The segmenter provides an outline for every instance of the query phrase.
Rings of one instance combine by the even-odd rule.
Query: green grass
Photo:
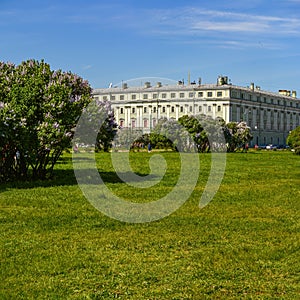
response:
[[[287,152],[260,152],[228,154],[226,172],[221,187],[212,202],[200,211],[198,204],[209,172],[210,155],[201,153],[201,175],[197,186],[188,201],[178,210],[166,218],[156,222],[141,224],[129,224],[110,219],[95,209],[83,196],[73,175],[70,155],[66,154],[56,168],[56,178],[49,182],[10,183],[0,185],[1,221],[1,264],[0,299],[199,299],[300,299],[299,257],[300,157]],[[177,153],[163,153],[168,165],[168,170],[161,183],[157,185],[155,192],[149,193],[149,189],[138,190],[127,186],[119,180],[113,171],[108,154],[98,154],[100,172],[108,187],[120,196],[133,201],[150,201],[154,196],[159,197],[171,190],[178,175],[179,162]],[[132,168],[142,176],[149,172],[148,160],[154,153],[131,153]]]

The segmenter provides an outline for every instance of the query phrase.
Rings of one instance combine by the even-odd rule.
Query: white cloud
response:
[[[174,10],[162,11],[156,13],[156,18],[162,28],[167,27],[181,30],[178,32],[192,33],[190,34],[209,32],[224,32],[233,33],[237,32],[250,34],[254,34],[258,33],[274,35],[295,34],[300,34],[300,19],[294,18],[282,17],[263,15],[255,15],[240,13],[225,12],[216,10],[208,10],[196,8],[187,8],[179,11]]]
[[[252,32],[252,33],[265,31],[268,29],[268,25],[264,24],[258,24],[255,22],[244,22],[228,21],[224,22],[204,21],[198,21],[200,22],[195,21],[195,22],[191,27],[192,29],[197,30],[213,31],[226,32]]]

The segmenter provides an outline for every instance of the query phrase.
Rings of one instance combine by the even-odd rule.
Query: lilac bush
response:
[[[50,69],[50,65],[43,61],[29,60],[18,65],[0,62],[0,182],[17,178],[23,179],[30,177],[43,179],[51,175],[55,164],[62,153],[62,151],[70,146],[76,124],[83,110],[91,101],[91,88],[88,82],[72,72],[54,71]]]
[[[253,139],[253,136],[251,132],[251,128],[248,126],[246,122],[240,121],[242,122],[230,122],[226,124],[227,129],[229,133],[228,136],[227,140],[228,146],[228,152],[234,152],[241,148],[242,148],[246,149],[246,145]]]

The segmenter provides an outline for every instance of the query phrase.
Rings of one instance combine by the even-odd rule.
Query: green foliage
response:
[[[170,149],[182,152],[192,152],[196,151],[201,152],[208,152],[210,148],[209,141],[210,132],[208,132],[210,128],[207,126],[208,131],[205,131],[202,125],[204,121],[206,126],[211,120],[201,118],[201,121],[195,117],[191,116],[182,116],[178,121],[171,119],[161,119],[155,127],[153,131],[150,135],[150,139],[152,144],[157,148],[162,149]]]
[[[299,197],[299,157],[284,151],[270,152],[252,152],[246,154],[228,153],[226,172],[220,190],[209,205],[200,210],[198,204],[210,170],[210,154],[199,154],[201,169],[198,183],[189,200],[177,211],[168,217],[153,223],[139,224],[127,224],[108,218],[98,211],[85,199],[76,183],[72,168],[70,155],[63,155],[55,166],[54,179],[50,181],[13,182],[0,185],[1,248],[0,299],[196,299],[299,299],[299,240]],[[100,174],[109,188],[130,201],[152,201],[160,197],[173,188],[181,168],[177,153],[159,153],[166,159],[168,170],[163,180],[154,190],[134,188],[121,181],[114,172],[109,153],[96,154]],[[153,154],[143,153],[130,153],[132,169],[141,174],[149,173],[149,160]]]
[[[220,118],[214,119],[212,117],[204,115],[196,115],[192,116],[184,115],[177,120],[163,118],[160,119],[150,134],[141,135],[141,133],[133,129],[123,129],[119,130],[118,135],[117,144],[132,148],[137,148],[141,144],[146,145],[150,142],[153,148],[185,152],[197,151],[200,153],[207,153],[212,151],[225,151],[227,146],[227,152],[235,152],[241,147],[245,148],[252,138],[251,130],[245,122],[233,122],[226,124],[224,120]]]
[[[179,130],[178,129],[178,122],[174,120],[169,120],[165,118],[161,118],[158,122],[150,134],[149,137],[150,142],[153,148],[160,149],[171,150],[175,151],[178,150],[177,147],[180,142],[181,135]],[[174,134],[174,133],[177,129],[179,131],[178,132]],[[173,138],[174,136],[175,134],[175,139]]]
[[[300,126],[293,130],[292,130],[288,136],[287,140],[287,144],[292,148],[293,148],[296,154],[300,155]]]
[[[204,129],[202,125],[197,118],[198,117],[185,115],[178,119],[179,124],[180,124],[185,127],[191,137],[196,144],[199,152],[208,152],[209,150],[209,141],[207,133]]]
[[[143,135],[141,129],[133,128],[119,128],[119,129],[114,140],[114,146],[115,150],[122,149],[127,149],[139,148],[143,148],[145,144],[146,144],[145,139],[147,136],[147,134]]]

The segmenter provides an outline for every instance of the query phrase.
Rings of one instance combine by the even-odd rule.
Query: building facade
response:
[[[125,83],[120,87],[113,87],[102,89],[94,89],[93,96],[97,99],[111,102],[117,122],[121,127],[142,129],[144,133],[150,132],[161,118],[174,119],[176,120],[184,115],[192,115],[201,114],[208,115],[214,118],[219,117],[223,118],[227,123],[233,121],[237,122],[244,121],[250,126],[254,137],[250,145],[263,145],[272,144],[280,146],[284,146],[289,132],[300,125],[300,101],[296,96],[296,91],[281,90],[277,93],[273,92],[264,91],[252,83],[247,87],[236,86],[228,83],[228,78],[223,76],[219,76],[216,84],[189,83],[185,85],[183,82],[179,81],[177,85],[163,85],[160,81],[153,85],[149,82],[145,82],[143,86],[137,87],[130,87]]]

